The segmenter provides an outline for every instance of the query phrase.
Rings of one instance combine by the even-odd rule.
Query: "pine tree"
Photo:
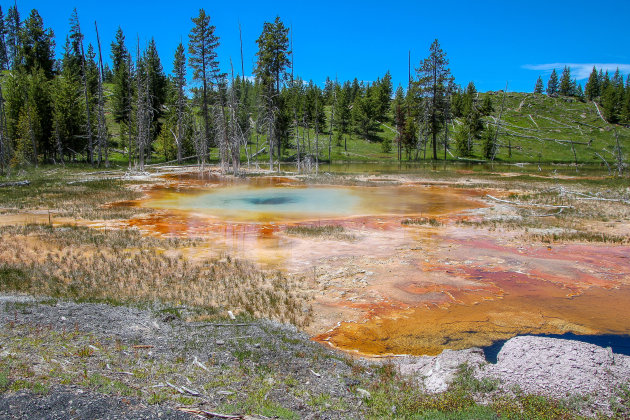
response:
[[[575,96],[582,102],[584,102],[585,97],[583,89],[581,84],[577,84],[577,86]]]
[[[17,127],[15,152],[11,162],[11,166],[18,167],[32,163],[37,167],[37,152],[35,148],[33,125],[38,123],[37,116],[34,112],[33,107],[29,104],[27,104],[20,112]]]
[[[104,64],[103,73],[103,81],[106,83],[113,83],[113,73],[108,63],[106,63]]]
[[[0,71],[9,69],[9,65],[8,56],[6,41],[7,30],[6,30],[4,17],[1,6],[0,8]]]
[[[84,52],[83,41],[84,37],[81,31],[77,10],[74,8],[70,21],[71,26],[70,33],[70,37],[72,41],[72,49],[75,57],[79,64],[82,83],[83,85],[85,111],[86,113],[86,132],[88,141],[87,145],[88,155],[88,161],[92,164],[94,164],[93,121],[92,116],[94,104],[94,91],[91,96],[90,91],[86,61]]]
[[[26,74],[21,71],[11,71],[3,79],[3,95],[5,102],[6,124],[8,138],[14,140],[18,138],[18,125],[20,116],[25,100],[25,94],[28,84],[28,79]]]
[[[210,99],[211,90],[213,86],[219,87],[223,80],[224,75],[220,72],[217,51],[219,44],[219,38],[215,33],[216,27],[210,24],[210,16],[206,14],[205,9],[200,9],[198,16],[192,19],[194,26],[189,34],[189,63],[193,70],[193,80],[202,84],[202,96],[201,111],[204,124],[204,129],[201,147],[203,150],[201,158],[202,164],[205,164],[208,145],[211,139],[211,117],[209,113]]]
[[[469,115],[473,111],[477,95],[477,91],[474,82],[471,81],[462,95],[461,114],[465,117]]]
[[[345,82],[340,90],[335,107],[335,119],[334,124],[340,137],[344,136],[350,133],[350,127],[352,122],[351,107],[351,86],[349,82]]]
[[[597,99],[600,95],[600,86],[598,74],[595,65],[592,71],[586,84],[585,90],[585,94],[586,98],[590,101]]]
[[[405,96],[404,91],[402,85],[399,85],[396,91],[393,103],[392,103],[394,122],[396,129],[396,134],[397,156],[398,160],[402,160],[402,136],[406,121],[405,104]]]
[[[563,96],[572,96],[573,93],[571,76],[570,71],[570,67],[565,66],[561,75],[559,89],[558,93]]]
[[[390,110],[391,98],[393,91],[393,87],[391,74],[388,70],[378,85],[378,89],[377,93],[378,97],[378,108],[377,115],[378,119],[382,122],[386,122],[388,119],[387,115]]]
[[[482,137],[483,155],[486,159],[493,160],[496,155],[498,149],[498,145],[496,143],[495,138],[496,128],[489,126],[484,130]]]
[[[604,116],[609,123],[614,124],[618,123],[620,119],[621,109],[621,100],[618,89],[612,83],[608,83],[604,89],[601,96],[601,103],[602,109]]]
[[[130,83],[132,69],[130,67],[131,60],[129,52],[125,44],[125,35],[120,27],[116,31],[115,39],[111,44],[112,75],[113,89],[111,104],[112,114],[115,122],[119,124],[120,141],[121,147],[125,142],[125,134],[131,137],[132,86]],[[129,159],[131,162],[131,144],[127,144],[129,155]],[[124,125],[127,130],[122,130]]]
[[[544,86],[543,85],[543,81],[541,77],[539,76],[537,80],[535,85],[534,92],[536,94],[542,94]]]
[[[494,110],[494,108],[491,96],[486,94],[486,95],[483,100],[479,110],[480,110],[482,116],[489,116]]]
[[[334,85],[333,81],[327,76],[324,86],[323,93],[323,98],[325,102],[326,105],[331,105],[333,101],[334,91],[335,86]]]
[[[546,91],[548,96],[556,96],[558,93],[558,77],[556,72],[555,69],[553,69],[547,84],[547,91]]]
[[[602,71],[600,70],[599,76],[600,94],[602,97],[605,91],[611,83],[609,75],[607,70],[602,76]]]
[[[149,86],[149,92],[152,110],[153,110],[153,137],[157,136],[161,128],[160,120],[163,114],[163,106],[166,100],[166,95],[167,79],[161,63],[154,38],[151,38],[146,51],[146,57],[145,62]]]
[[[8,66],[13,69],[20,60],[20,55],[19,53],[21,48],[20,41],[21,23],[19,13],[16,6],[9,7],[6,19],[6,33],[7,55]]]
[[[66,152],[72,156],[76,152],[85,148],[84,126],[85,122],[83,110],[84,105],[81,90],[81,85],[78,76],[72,73],[69,67],[63,69],[61,74],[52,81],[51,97],[52,102],[53,127],[55,142],[55,149],[59,158],[63,160],[63,156]]]
[[[264,85],[269,84],[275,86],[275,93],[278,94],[280,90],[280,85],[288,76],[287,70],[291,68],[291,64],[290,57],[292,53],[289,49],[288,28],[286,28],[280,18],[278,16],[273,23],[265,22],[261,36],[257,40],[258,47],[256,68],[254,72]]]
[[[270,168],[272,165],[274,144],[278,149],[278,158],[281,158],[281,142],[272,135],[277,131],[282,132],[275,125],[278,120],[275,116],[284,113],[280,107],[284,102],[280,102],[280,84],[289,77],[287,70],[291,68],[289,41],[288,34],[289,30],[277,16],[274,22],[264,22],[262,33],[256,41],[258,46],[256,65],[254,71],[258,81],[261,85],[265,99],[265,109],[269,132],[268,138],[269,146]],[[318,153],[315,158],[318,160]]]
[[[24,27],[20,35],[21,45],[20,55],[22,58],[22,65],[27,73],[31,73],[36,69],[41,69],[48,80],[52,79],[55,60],[54,55],[55,44],[53,30],[44,28],[43,20],[35,8],[34,8],[24,23]]]
[[[437,39],[431,44],[429,57],[422,62],[420,67],[416,70],[419,78],[418,84],[423,95],[426,99],[427,111],[427,126],[428,132],[432,137],[433,159],[437,159],[437,135],[441,131],[448,101],[448,87],[452,80],[448,66],[448,61],[445,54],[440,47]]]
[[[613,76],[612,81],[611,81],[614,87],[617,88],[623,87],[623,78],[620,72],[619,68],[617,68]]]
[[[454,118],[458,118],[463,116],[464,108],[464,93],[461,88],[461,86],[457,86],[452,93],[451,104],[451,111]]]
[[[376,118],[378,111],[378,104],[377,87],[369,86],[366,89],[365,94],[357,97],[353,105],[352,112],[353,120],[357,133],[367,140],[373,140],[377,125]]]
[[[186,61],[183,43],[180,43],[177,48],[173,64],[175,94],[176,120],[176,134],[174,134],[175,138],[177,157],[178,163],[181,163],[182,158],[182,154],[184,134],[184,117],[186,102],[185,93],[184,91],[186,83]]]

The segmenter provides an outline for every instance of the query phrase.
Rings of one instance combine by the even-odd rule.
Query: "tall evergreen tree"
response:
[[[543,82],[542,78],[539,76],[537,80],[535,85],[534,92],[536,94],[542,94],[544,89]]]
[[[561,75],[559,88],[558,93],[563,96],[571,96],[574,94],[572,86],[572,83],[570,71],[570,67],[565,66]]]
[[[445,54],[440,47],[437,39],[431,44],[429,57],[422,62],[420,67],[416,70],[419,78],[418,83],[422,95],[425,99],[427,120],[426,124],[428,131],[432,138],[433,159],[437,159],[437,137],[442,128],[448,102],[448,87],[452,82],[453,79],[448,68],[448,60]]]
[[[130,54],[125,44],[125,36],[120,26],[116,32],[115,39],[111,44],[112,76],[113,87],[112,91],[111,104],[112,114],[115,122],[119,124],[120,146],[131,142],[124,138],[131,139],[131,127],[132,97],[133,87],[130,82],[132,73]],[[127,148],[129,153],[129,160],[131,163],[131,144],[127,144]]]
[[[21,48],[20,55],[22,59],[22,65],[27,73],[31,73],[36,69],[41,69],[48,80],[52,79],[55,60],[54,55],[55,42],[53,30],[44,28],[43,20],[36,9],[33,9],[24,23],[24,27],[21,32]]]
[[[610,84],[611,83],[609,75],[607,70],[604,74],[602,74],[602,70],[600,70],[598,78],[599,78],[600,91],[600,95],[603,95],[605,91]]]
[[[382,122],[386,122],[388,118],[387,113],[389,112],[392,99],[393,89],[392,79],[390,71],[388,70],[378,85],[378,89],[377,93],[378,97],[378,103],[377,118]]]
[[[330,105],[332,104],[333,100],[334,90],[335,86],[332,80],[327,76],[324,87],[323,92],[323,98],[325,102],[325,104]]]
[[[85,146],[84,127],[83,98],[81,92],[81,87],[78,75],[72,73],[69,67],[64,67],[61,74],[53,80],[51,92],[52,101],[53,129],[55,141],[55,150],[62,161],[64,153],[70,155],[71,159],[76,157],[76,152],[83,150]]]
[[[13,69],[19,61],[19,53],[21,48],[20,41],[21,24],[20,17],[17,6],[10,6],[6,18],[6,33],[7,55],[8,66]]]
[[[352,122],[351,107],[351,87],[350,82],[345,82],[339,92],[335,106],[335,118],[334,123],[339,137],[338,142],[339,144],[342,137],[350,133],[350,127]]]
[[[585,99],[584,92],[584,91],[581,84],[577,84],[575,80],[574,83],[577,87],[575,93],[574,97],[575,96],[582,102],[584,102],[584,97]]]
[[[378,125],[376,121],[379,110],[379,101],[378,94],[379,86],[377,85],[372,86],[368,85],[364,94],[356,97],[352,110],[352,115],[357,133],[367,140],[373,140]]]
[[[553,69],[547,84],[547,95],[552,96],[554,96],[558,94],[558,88],[559,90],[558,81],[558,77],[556,72],[555,69]]]
[[[393,112],[394,122],[396,129],[396,136],[395,140],[397,148],[397,158],[401,161],[402,155],[401,156],[402,148],[402,136],[404,128],[406,122],[405,103],[405,94],[402,85],[399,85],[396,90],[395,96],[392,105]]]
[[[7,70],[9,67],[8,55],[6,41],[7,29],[6,31],[4,15],[0,6],[0,70]]]
[[[630,73],[627,77],[626,81],[624,97],[623,112],[623,120],[626,124],[630,124]]]
[[[202,141],[203,155],[199,158],[205,163],[207,148],[211,139],[211,121],[209,111],[211,90],[213,86],[217,86],[222,80],[224,76],[220,72],[217,52],[216,50],[219,45],[219,38],[215,33],[216,27],[210,24],[210,16],[206,14],[205,9],[200,9],[198,16],[192,19],[194,25],[189,35],[189,63],[193,70],[193,79],[202,85],[202,94],[201,111],[204,124],[204,135]]]
[[[622,97],[620,97],[620,93],[619,89],[615,87],[614,83],[608,83],[604,89],[601,96],[601,103],[602,109],[604,116],[608,122],[614,124],[619,122],[620,120],[622,109]]]
[[[163,114],[163,106],[166,100],[167,79],[162,66],[154,38],[151,38],[146,51],[145,65],[149,84],[149,92],[152,110],[153,110],[153,136],[155,137],[160,130],[161,125],[160,120]]]
[[[586,98],[590,101],[597,99],[600,95],[600,86],[598,74],[594,65],[593,68],[585,87],[585,94]]]
[[[617,68],[615,72],[611,81],[614,87],[618,89],[619,88],[623,88],[623,78],[620,72],[619,68]]]
[[[80,24],[76,7],[71,15],[70,22],[71,26],[70,33],[70,37],[72,41],[72,52],[78,62],[83,86],[84,100],[86,119],[86,127],[85,131],[87,135],[87,141],[88,159],[91,164],[94,164],[93,118],[92,117],[95,95],[94,89],[90,91],[88,71],[84,51],[83,41],[84,36],[80,28]],[[93,79],[95,83],[97,79]],[[94,71],[93,76],[96,75]]]
[[[482,116],[488,116],[494,111],[494,107],[491,96],[486,94],[479,109],[481,113]]]
[[[289,47],[289,40],[288,36],[289,28],[285,27],[279,16],[277,16],[274,22],[265,22],[260,37],[256,40],[258,47],[256,67],[254,71],[256,75],[264,86],[271,85],[275,88],[275,94],[279,93],[281,83],[287,79],[288,75],[288,70],[292,65],[290,59],[292,53]]]
[[[279,16],[272,22],[264,22],[262,33],[256,41],[258,45],[257,60],[254,72],[262,88],[265,99],[265,103],[270,135],[268,135],[270,164],[271,167],[274,146],[278,147],[278,158],[281,158],[281,141],[274,139],[273,133],[280,130],[276,130],[275,124],[277,120],[274,116],[281,113],[280,90],[281,83],[288,78],[288,70],[292,66],[290,58],[292,53],[290,49],[288,36],[289,28],[285,27]]]
[[[176,134],[174,134],[175,138],[177,158],[178,163],[181,163],[184,137],[184,118],[186,102],[185,92],[184,91],[186,83],[186,58],[183,44],[180,42],[176,50],[173,66],[175,93],[176,121]]]
[[[464,118],[463,124],[458,127],[455,133],[456,147],[461,156],[470,156],[473,150],[473,146],[475,142],[480,136],[483,129],[483,124],[481,118],[481,113],[476,104],[477,89],[472,81],[468,85],[462,97],[462,114]],[[490,108],[493,106],[490,103]]]

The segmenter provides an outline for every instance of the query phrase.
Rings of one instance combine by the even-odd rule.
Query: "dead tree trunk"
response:
[[[131,125],[132,106],[131,102],[132,94],[132,62],[131,55],[130,53],[127,54],[128,70],[128,76],[127,91],[129,100],[128,107],[126,111],[127,115],[127,124],[128,146],[128,152],[129,158],[128,167],[131,172],[132,168],[132,164],[134,159],[134,154],[135,146],[133,140]]]
[[[7,138],[6,131],[6,119],[3,94],[1,84],[0,87],[0,175],[5,175],[5,166],[7,163],[9,155],[9,142]]]
[[[328,158],[329,164],[332,164],[331,155],[331,149],[333,132],[334,116],[334,112],[336,104],[336,86],[333,91],[334,97],[333,104],[331,108],[331,112],[330,131],[329,135],[328,154]]]
[[[296,109],[294,105],[294,110],[295,132],[295,136],[297,151],[297,169],[298,175],[300,172],[300,165],[301,161],[300,150],[299,127],[299,126]]]
[[[618,133],[616,128],[614,129],[616,140],[616,148],[615,152],[617,163],[618,176],[620,177],[623,176],[624,164],[623,159],[623,155],[619,139]]]
[[[99,62],[98,85],[98,123],[97,132],[99,148],[99,166],[101,162],[101,150],[104,149],[105,155],[105,166],[109,167],[108,139],[107,128],[105,118],[104,104],[103,85],[104,72],[101,47],[100,39],[96,20],[95,22],[95,26],[97,38],[97,42],[99,51]]]
[[[505,101],[508,85],[506,81],[506,86],[504,91],[503,94],[502,102],[496,128],[493,142],[494,144],[493,152],[491,160],[494,161],[498,150],[498,146],[497,142],[498,140],[498,136],[501,124],[501,120],[504,109]]]
[[[85,57],[83,43],[83,37],[81,33],[79,23],[77,18],[78,33],[79,31],[80,36],[81,62],[82,81],[83,83],[85,104],[86,108],[87,127],[88,147],[88,159],[91,165],[95,164],[94,163],[94,155],[91,119],[91,113],[88,88],[87,77],[85,62]],[[100,149],[99,151],[99,165],[101,160]]]

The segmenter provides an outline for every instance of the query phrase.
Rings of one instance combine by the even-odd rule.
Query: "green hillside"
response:
[[[498,160],[518,162],[574,162],[576,156],[580,163],[602,163],[597,153],[609,162],[614,161],[613,153],[616,147],[615,128],[617,131],[626,162],[630,148],[630,129],[606,123],[599,114],[597,107],[594,102],[581,102],[573,98],[560,97],[552,98],[541,94],[519,93],[507,93],[505,100],[505,105],[499,137],[501,147],[497,156]],[[503,93],[488,92],[480,95],[491,95],[496,110],[486,121],[494,123],[500,111]],[[478,145],[475,149],[477,155],[482,156]],[[512,158],[508,157],[511,144]],[[574,156],[572,145],[576,151]]]
[[[496,161],[509,162],[574,163],[577,157],[578,163],[604,164],[598,154],[612,165],[616,158],[614,154],[616,147],[615,129],[618,134],[625,162],[630,158],[630,129],[624,126],[608,124],[601,118],[594,102],[580,102],[574,98],[558,97],[553,98],[542,94],[522,93],[507,93],[498,137],[499,149],[496,157]],[[337,133],[333,132],[330,158],[334,161],[397,161],[396,133],[391,120],[380,123],[374,142],[365,140],[355,133],[346,136],[346,142],[336,143]],[[450,126],[448,160],[483,160],[481,140],[476,142],[473,149],[473,155],[464,159],[458,156],[452,136],[455,126],[462,123],[458,118]],[[479,93],[479,102],[488,94],[492,99],[494,112],[483,120],[487,125],[495,125],[498,119],[503,98],[502,92]],[[320,159],[328,159],[329,134],[326,132],[319,135]],[[293,140],[286,153],[285,158],[295,155],[295,145]],[[315,147],[315,132],[311,129],[308,134],[313,152]],[[391,150],[385,154],[382,145],[382,141],[392,141]],[[444,156],[444,147],[442,142],[439,146],[438,156],[441,160]],[[262,162],[266,162],[268,158],[264,154],[258,157]],[[423,159],[424,155],[421,149],[417,155],[419,160]],[[264,136],[260,136],[259,145],[264,142]],[[402,160],[408,160],[407,154],[403,153]],[[416,160],[415,151],[409,159]],[[327,118],[331,111],[327,108]],[[431,157],[428,149],[426,157]]]

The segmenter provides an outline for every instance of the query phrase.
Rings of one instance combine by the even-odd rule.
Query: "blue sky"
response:
[[[38,9],[47,27],[52,27],[56,34],[57,50],[61,51],[68,29],[68,17],[76,6],[88,41],[95,43],[94,23],[97,19],[104,51],[109,55],[109,45],[118,26],[123,27],[130,50],[135,51],[136,37],[140,36],[141,47],[154,36],[165,70],[169,73],[176,46],[182,39],[185,43],[192,24],[190,20],[202,6],[210,16],[220,38],[219,58],[227,71],[231,57],[236,72],[240,73],[239,21],[242,27],[245,73],[250,76],[255,59],[256,43],[264,22],[273,20],[277,14],[293,29],[295,74],[322,84],[326,77],[372,81],[390,69],[395,84],[407,82],[408,50],[415,68],[426,54],[433,39],[438,38],[449,59],[456,82],[464,86],[472,79],[481,91],[502,89],[507,81],[511,91],[531,91],[539,74],[546,80],[552,68],[561,69],[566,63],[571,64],[574,76],[586,77],[594,63],[612,70],[619,65],[624,75],[630,73],[630,34],[629,30],[630,0],[608,1],[445,1],[434,2],[414,1],[273,1],[128,1],[112,0],[104,2],[58,0],[54,1],[22,1],[17,4],[23,19],[34,8]],[[0,1],[5,15],[12,2]]]

